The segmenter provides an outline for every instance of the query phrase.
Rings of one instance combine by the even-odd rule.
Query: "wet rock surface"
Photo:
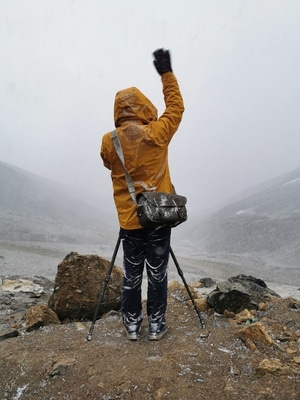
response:
[[[39,304],[47,304],[48,301],[53,291],[53,282],[43,277],[24,277],[17,275],[13,276],[7,277],[0,277],[0,341],[10,337],[14,337],[24,332],[26,325],[26,314],[30,308]]]
[[[278,296],[277,293],[269,289],[264,281],[251,276],[242,275],[238,275],[220,283],[217,286],[208,296],[208,302],[218,313],[222,314],[225,310],[237,313],[245,309],[258,309],[260,302],[268,301],[271,296]]]

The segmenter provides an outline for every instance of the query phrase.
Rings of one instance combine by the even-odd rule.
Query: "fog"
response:
[[[218,0],[214,1],[180,0],[113,0],[109,2],[93,0],[0,0],[1,21],[0,26],[0,160],[7,162],[37,174],[75,187],[98,202],[103,196],[113,206],[109,171],[105,169],[99,156],[99,149],[102,135],[114,128],[113,113],[114,96],[117,90],[135,85],[149,97],[161,114],[164,109],[160,78],[153,66],[151,53],[160,46],[171,50],[173,70],[178,79],[186,107],[182,123],[170,146],[170,165],[173,181],[178,192],[187,196],[190,211],[202,212],[218,205],[245,189],[289,171],[300,166],[300,122],[299,118],[300,90],[299,70],[300,4],[299,0]]]

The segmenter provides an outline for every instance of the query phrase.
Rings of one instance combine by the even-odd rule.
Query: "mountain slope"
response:
[[[107,228],[110,224],[110,218],[106,212],[101,214],[100,210],[87,205],[67,191],[63,186],[44,178],[3,162],[0,162],[0,220],[1,226],[0,239],[5,240],[44,241],[88,241],[93,240],[96,233],[99,241],[99,235],[105,237]]]
[[[280,268],[284,268],[292,274],[299,277],[300,243],[300,167],[290,173],[282,176],[263,185],[263,189],[245,198],[232,203],[224,207],[204,220],[195,223],[191,230],[195,233],[191,239],[204,252],[217,255],[221,258],[232,259],[236,257],[248,259],[265,264]]]

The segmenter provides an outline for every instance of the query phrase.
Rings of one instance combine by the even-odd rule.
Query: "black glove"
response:
[[[172,72],[170,56],[169,50],[159,49],[153,52],[154,59],[155,58],[153,62],[156,69],[159,74],[161,75],[167,72]]]

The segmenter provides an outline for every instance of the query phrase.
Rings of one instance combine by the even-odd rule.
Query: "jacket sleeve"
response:
[[[102,139],[102,142],[100,151],[100,155],[103,161],[104,166],[110,170],[111,170],[111,164],[110,147],[109,142],[111,142],[109,134],[105,134]]]
[[[171,71],[162,75],[161,79],[162,79],[164,99],[166,108],[163,113],[156,122],[155,136],[158,135],[161,137],[159,139],[165,142],[169,143],[177,130],[180,124],[184,110],[184,105],[183,100],[176,77]]]

